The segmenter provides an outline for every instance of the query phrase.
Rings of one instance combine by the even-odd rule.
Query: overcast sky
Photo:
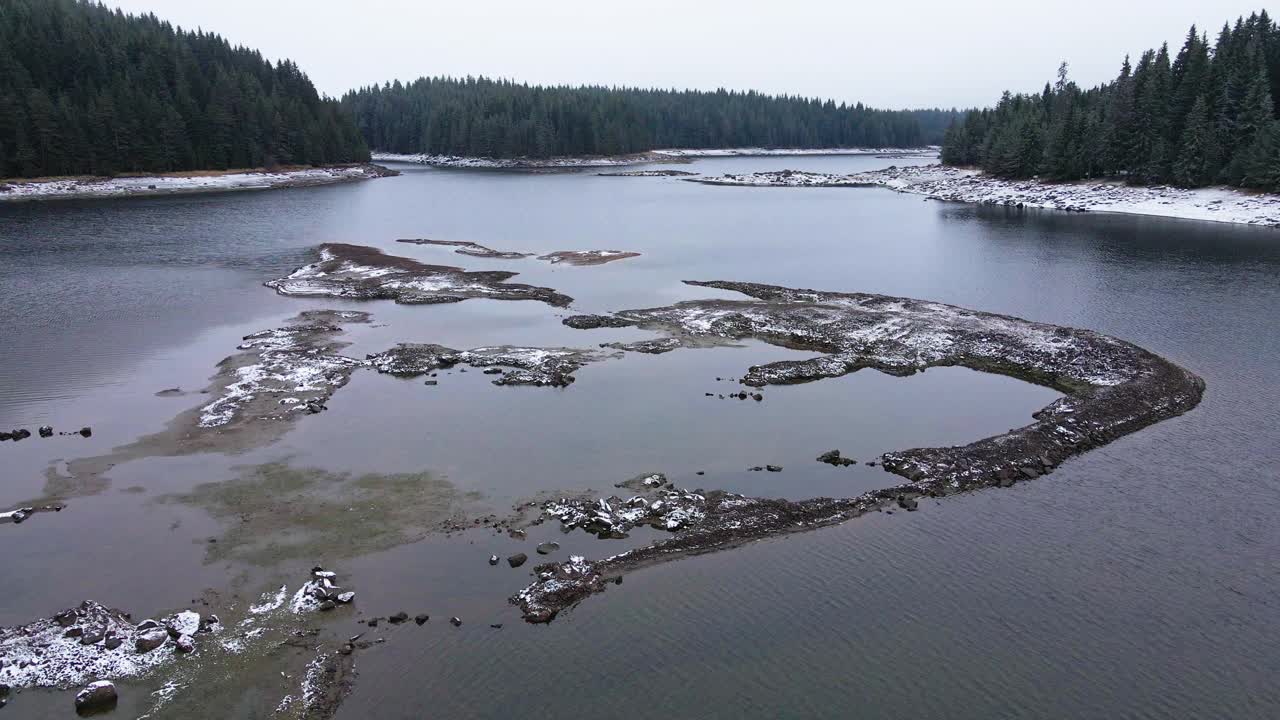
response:
[[[1175,52],[1192,22],[1214,36],[1224,20],[1259,9],[1261,0],[882,0],[800,0],[761,2],[738,0],[466,0],[107,0],[107,4],[135,13],[151,12],[191,30],[198,26],[219,33],[232,42],[260,49],[269,59],[293,58],[323,92],[336,95],[357,86],[429,75],[485,75],[543,84],[614,84],[709,89],[723,87],[834,98],[888,108],[991,104],[1003,89],[1036,90],[1052,78],[1061,59],[1069,61],[1075,81],[1089,86],[1114,77],[1123,57],[1167,41]]]

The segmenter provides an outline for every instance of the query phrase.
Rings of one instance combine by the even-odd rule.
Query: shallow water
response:
[[[439,536],[353,558],[336,547],[330,557],[265,566],[205,559],[220,525],[201,508],[156,498],[236,476],[236,467],[273,461],[347,472],[432,472],[498,513],[536,492],[601,489],[644,472],[667,472],[677,484],[793,498],[853,494],[896,481],[875,467],[831,468],[812,459],[831,447],[864,461],[890,449],[966,442],[1026,423],[1055,393],[1012,380],[949,367],[902,379],[869,371],[806,385],[764,388],[764,402],[719,399],[749,365],[796,354],[762,344],[627,357],[586,366],[569,389],[493,388],[479,371],[440,373],[436,387],[364,372],[275,444],[236,456],[149,458],[112,468],[108,490],[17,526],[0,526],[9,577],[0,624],[20,623],[90,598],[146,614],[181,608],[209,587],[243,599],[317,561],[349,571],[361,613],[431,612],[431,624],[399,629],[359,659],[360,680],[341,717],[555,717],[605,706],[613,716],[742,717],[1275,717],[1280,701],[1270,670],[1280,663],[1280,533],[1279,392],[1280,237],[1272,230],[1122,216],[1062,214],[934,203],[877,189],[722,188],[660,178],[446,171],[407,166],[403,176],[350,185],[243,194],[0,206],[0,426],[94,427],[94,435],[1,444],[0,508],[40,495],[49,462],[101,453],[152,431],[205,396],[155,397],[166,387],[197,391],[244,333],[276,326],[305,308],[356,307],[374,313],[372,326],[351,328],[354,356],[409,340],[465,348],[498,343],[581,346],[646,336],[637,330],[575,331],[558,324],[562,315],[658,305],[721,293],[682,285],[681,279],[727,279],[918,297],[1110,333],[1159,353],[1205,377],[1208,392],[1198,409],[1068,462],[1047,478],[805,534],[640,571],[546,627],[525,626],[504,599],[527,583],[528,572],[485,563],[555,536],[568,551],[599,557],[648,538],[604,542],[540,526],[525,543],[485,531]],[[535,303],[476,301],[433,307],[280,298],[260,284],[307,261],[308,248],[324,240],[367,244],[430,262],[521,271],[520,281],[549,286],[577,298],[571,311]],[[399,236],[470,240],[501,250],[625,249],[642,257],[588,268],[470,258],[445,248],[394,243]],[[675,167],[710,174],[786,168],[849,172],[911,161],[850,157],[712,159]],[[37,701],[24,694],[8,708],[33,717],[66,715],[70,699]],[[767,462],[784,466],[783,473],[746,472]]]

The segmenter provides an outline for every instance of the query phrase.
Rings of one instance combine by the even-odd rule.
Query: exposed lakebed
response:
[[[363,361],[400,343],[437,344],[460,353],[501,346],[592,350],[607,356],[579,368],[567,389],[494,386],[486,367],[459,363],[408,379],[359,368],[326,400],[327,411],[302,414],[280,438],[229,457],[211,453],[134,460],[111,468],[108,487],[58,513],[3,530],[21,564],[56,558],[65,573],[17,588],[2,624],[11,626],[80,602],[88,585],[103,589],[97,600],[141,613],[176,611],[206,586],[253,599],[278,576],[293,591],[313,561],[343,570],[357,594],[355,614],[431,613],[428,624],[385,631],[386,643],[357,655],[358,683],[339,714],[410,715],[429,694],[443,711],[463,718],[550,712],[587,688],[629,697],[629,681],[598,669],[625,644],[634,666],[654,673],[674,661],[707,693],[744,712],[713,679],[716,657],[764,642],[815,679],[822,676],[785,636],[827,635],[810,643],[812,658],[832,665],[871,655],[893,666],[891,647],[921,643],[884,599],[927,595],[944,582],[963,604],[971,586],[1004,588],[1003,622],[1021,623],[1039,559],[1079,533],[1111,537],[1110,558],[1128,558],[1114,538],[1167,513],[1144,506],[1177,500],[1148,486],[1148,476],[1185,485],[1266,457],[1240,436],[1218,433],[1213,467],[1198,460],[1204,414],[1233,429],[1221,406],[1242,407],[1232,373],[1182,340],[1202,327],[1158,333],[1144,301],[1098,305],[1043,290],[1051,273],[1040,267],[1026,285],[1010,267],[1050,248],[1063,278],[1086,266],[1099,294],[1134,267],[1079,253],[1087,230],[1115,238],[1119,224],[1043,222],[1035,227],[1058,240],[1050,247],[1024,238],[1027,220],[920,204],[908,197],[869,192],[870,208],[835,190],[769,200],[750,190],[746,206],[714,188],[669,187],[679,180],[486,176],[501,199],[533,214],[524,233],[449,214],[441,197],[432,220],[384,218],[359,210],[360,228],[345,219],[353,204],[384,202],[368,194],[378,183],[412,192],[481,182],[466,175],[424,171],[367,185],[290,193],[322,203],[347,197],[322,234],[296,232],[296,246],[247,271],[230,266],[227,278],[190,273],[198,297],[218,300],[227,324],[145,352],[156,371],[123,365],[123,384],[78,391],[67,403],[9,395],[12,424],[94,425],[93,438],[35,438],[1,448],[24,475],[4,492],[15,503],[41,494],[47,460],[107,454],[216,399],[202,393],[218,361],[256,332],[294,325],[301,310],[370,312],[369,322],[342,324],[340,355]],[[583,331],[560,324],[570,314],[668,307],[681,300],[744,302],[743,295],[678,282],[697,277],[758,280],[788,287],[877,292],[930,299],[1103,332],[1136,342],[1206,377],[1209,390],[1201,409],[1067,462],[1048,479],[943,501],[921,500],[919,513],[876,514],[845,526],[636,572],[606,598],[585,603],[547,631],[530,633],[506,598],[526,585],[537,561],[606,557],[670,537],[665,530],[633,529],[625,539],[603,540],[579,531],[562,536],[555,521],[530,527],[523,542],[495,529],[429,534],[407,545],[361,544],[340,533],[320,541],[358,548],[359,556],[337,561],[238,553],[225,487],[266,508],[275,502],[255,489],[274,478],[284,495],[334,489],[340,503],[364,477],[428,473],[450,499],[478,492],[466,517],[507,518],[515,504],[594,489],[591,500],[630,493],[614,485],[645,473],[664,472],[677,487],[769,498],[851,497],[903,479],[863,463],[902,448],[962,445],[1021,426],[1062,393],[990,374],[943,366],[906,379],[869,369],[811,384],[759,387],[763,401],[728,399],[748,367],[815,356],[753,340],[653,354],[600,347],[656,340],[664,333],[630,327]],[[464,302],[424,307],[381,301],[279,298],[257,285],[307,264],[317,239],[378,243],[385,253],[474,270],[520,271],[519,281],[576,298],[570,311],[539,302]],[[394,246],[394,237],[462,237],[502,251],[543,253],[556,247],[633,247],[642,257],[598,267],[560,268],[542,263],[461,258],[448,248]],[[582,201],[598,189],[612,214],[637,214],[623,236],[607,218],[580,217],[571,224],[533,208],[566,191]],[[1057,630],[1077,634],[1100,617],[1074,602],[1047,628],[1032,626],[1027,642],[1063,642]],[[768,688],[807,682],[761,657],[738,673]],[[1146,257],[1147,283],[1164,284],[1140,237],[1107,250],[1121,258]],[[1248,283],[1254,265],[1236,265],[1222,244],[1198,268],[1234,268]],[[111,563],[125,537],[137,538],[151,562]],[[968,572],[995,548],[1004,566],[1031,576]],[[677,204],[680,223],[638,217],[658,201]],[[200,290],[243,276],[247,311],[234,296]],[[818,463],[815,456],[836,446],[860,462],[847,468]],[[953,700],[965,698],[962,663],[941,675]],[[676,689],[658,702],[669,713],[703,702]],[[352,617],[325,616],[337,640],[361,632]],[[853,599],[862,607],[845,625],[823,609]],[[1164,223],[1160,252],[1191,253],[1192,238],[1180,245]],[[1232,613],[1262,612],[1246,597],[1259,586],[1244,582]],[[1233,560],[1219,559],[1209,578],[1240,571],[1250,550]],[[518,570],[486,561],[518,552],[534,558]],[[258,526],[260,533],[308,537],[307,527]],[[176,212],[191,205],[147,203],[128,212]],[[539,680],[548,672],[571,678],[563,695]],[[1032,520],[1038,529],[1034,542],[1005,547]],[[915,602],[913,614],[943,612],[951,602]],[[788,690],[774,697],[791,709],[813,708]],[[886,217],[883,231],[863,240],[869,217]],[[532,548],[550,539],[563,547],[545,559]],[[1215,525],[1184,517],[1186,525],[1213,536]],[[1066,695],[1057,707],[1079,709],[1083,697]],[[1143,583],[1159,587],[1162,575],[1147,569]],[[676,190],[707,206],[682,206]],[[884,643],[861,637],[884,626]],[[865,669],[863,691],[879,694]],[[42,386],[28,374],[24,394]],[[82,558],[53,554],[71,546]],[[111,373],[110,353],[96,370]],[[689,642],[669,642],[674,628]],[[772,463],[782,472],[751,472]],[[918,712],[938,707],[923,697]],[[404,677],[406,661],[422,669]],[[983,612],[966,614],[981,628]]]

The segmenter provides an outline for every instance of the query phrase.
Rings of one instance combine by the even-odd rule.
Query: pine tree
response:
[[[1213,170],[1217,164],[1218,151],[1215,144],[1213,129],[1205,96],[1201,95],[1195,102],[1186,119],[1179,147],[1179,153],[1174,165],[1173,180],[1176,184],[1187,187],[1196,187],[1209,183],[1213,176]]]

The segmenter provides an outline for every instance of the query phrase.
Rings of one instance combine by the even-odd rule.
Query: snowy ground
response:
[[[913,148],[815,148],[811,149],[795,148],[739,148],[717,149],[667,149],[655,150],[654,154],[665,155],[670,157],[693,158],[753,156],[818,156],[841,155],[886,155],[898,157],[936,157],[941,149],[936,146]]]
[[[644,153],[616,156],[536,158],[499,158],[420,154],[403,154],[375,152],[372,157],[374,162],[404,162],[454,168],[499,169],[535,169],[612,167],[695,158],[753,156],[867,155],[872,156],[889,155],[895,157],[937,157],[938,147],[917,148],[828,148],[810,149],[789,148],[776,149],[754,148],[702,149],[662,149]]]
[[[98,197],[140,196],[247,190],[321,185],[379,177],[384,172],[367,165],[324,168],[313,168],[276,172],[239,172],[214,175],[125,177],[115,178],[74,178],[27,182],[0,183],[0,202],[11,201]]]
[[[474,169],[536,169],[614,167],[663,160],[648,154],[606,157],[564,157],[539,159],[535,158],[499,158],[421,154],[402,154],[377,152],[372,155],[373,162],[401,162],[422,164],[440,167]]]
[[[1011,181],[991,177],[975,170],[929,165],[910,167],[892,167],[882,170],[846,175],[789,171],[731,175],[689,180],[709,184],[763,187],[856,187],[877,186],[948,201],[1086,212],[1110,212],[1280,227],[1280,195],[1248,192],[1227,188],[1184,189],[1165,186],[1130,186],[1110,181],[1087,181],[1072,183],[1052,183],[1033,180]]]

